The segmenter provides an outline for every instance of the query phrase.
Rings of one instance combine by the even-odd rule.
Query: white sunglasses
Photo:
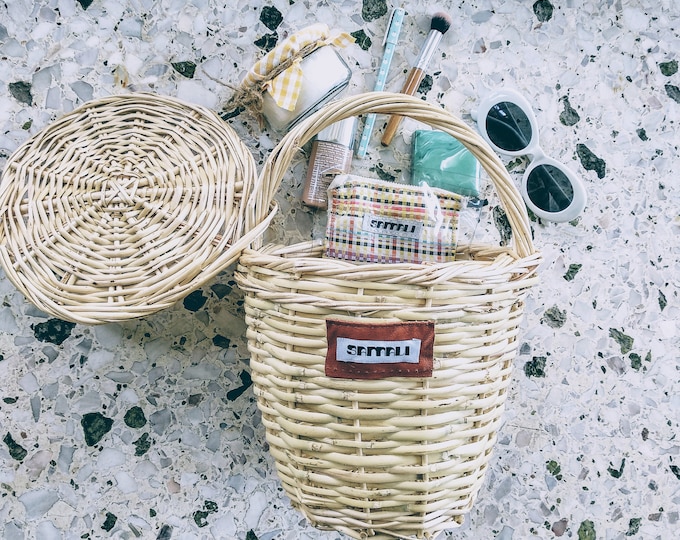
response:
[[[574,219],[584,210],[587,200],[586,190],[580,178],[563,164],[545,155],[538,142],[538,127],[536,118],[529,103],[521,94],[509,89],[501,89],[482,99],[477,109],[470,112],[476,122],[481,135],[497,153],[513,156],[531,156],[531,161],[522,178],[521,193],[529,209],[538,217],[553,222],[566,222]]]

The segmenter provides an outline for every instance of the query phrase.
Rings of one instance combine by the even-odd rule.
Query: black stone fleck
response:
[[[139,406],[134,406],[128,410],[125,414],[124,419],[125,424],[130,427],[136,429],[141,428],[148,422],[143,411]]]
[[[382,164],[378,164],[377,166],[372,168],[371,171],[377,175],[379,179],[386,181],[394,181],[396,178],[396,176],[385,169]]]
[[[534,13],[540,22],[544,22],[548,21],[552,18],[553,12],[553,5],[547,0],[537,0],[533,5],[533,9]]]
[[[195,511],[193,517],[194,521],[198,527],[203,527],[207,526],[208,523],[206,519],[209,514],[207,511],[200,510],[196,510],[198,511]]]
[[[10,456],[14,459],[18,461],[22,461],[27,455],[27,451],[22,446],[15,442],[13,438],[9,432],[8,432],[3,439],[3,442],[7,445]]]
[[[148,433],[144,433],[140,438],[133,442],[133,444],[135,447],[135,456],[141,456],[145,454],[150,448],[152,441],[149,437]]]
[[[506,213],[499,205],[493,208],[492,214],[494,223],[500,235],[500,241],[501,245],[508,245],[512,238],[512,230]]]
[[[195,522],[198,527],[204,527],[208,524],[206,519],[209,514],[217,512],[218,506],[214,501],[206,500],[204,503],[204,510],[199,510],[195,511],[193,517]]]
[[[207,300],[207,297],[203,295],[202,290],[198,290],[191,293],[183,299],[183,304],[186,309],[193,312],[197,311],[204,306]]]
[[[283,20],[283,17],[281,13],[276,7],[272,6],[265,6],[262,10],[260,16],[260,20],[268,29],[273,31],[276,30]]]
[[[34,325],[33,328],[35,338],[43,342],[49,342],[60,346],[70,335],[76,323],[74,323],[54,318],[47,321]]]
[[[626,460],[623,458],[620,466],[619,469],[614,468],[612,463],[610,461],[610,465],[607,470],[612,477],[617,479],[621,477],[623,474]]]
[[[78,2],[85,11],[93,2],[93,0],[77,0]]]
[[[638,136],[642,141],[646,141],[649,140],[649,139],[644,128],[640,128],[636,130],[636,132]]]
[[[628,356],[631,361],[631,368],[636,369],[634,370],[639,371],[642,365],[642,359],[640,355],[636,353],[632,353]]]
[[[558,480],[561,480],[563,477],[561,473],[561,468],[558,462],[554,461],[555,460],[551,460],[546,463],[546,467],[549,473],[553,476]]]
[[[606,165],[605,161],[599,158],[584,144],[577,144],[577,154],[582,164],[586,170],[594,170],[597,174],[598,178],[602,179],[606,174]]]
[[[362,9],[362,17],[365,21],[369,22],[383,16],[387,14],[388,10],[386,0],[363,0]]]
[[[369,50],[372,44],[372,41],[369,36],[367,36],[363,29],[353,32],[352,31],[351,36],[355,39],[355,43],[364,51]]]
[[[561,328],[565,324],[567,316],[566,310],[560,310],[557,306],[553,306],[545,311],[541,319],[541,322],[546,324],[552,328]]]
[[[223,112],[220,115],[221,119],[226,121],[236,117],[240,115],[242,112],[246,110],[245,107],[237,107],[237,108]]]
[[[81,420],[81,426],[83,427],[86,444],[89,446],[93,446],[99,442],[110,430],[113,424],[113,420],[102,415],[101,413],[96,412],[94,413],[88,413],[84,414]]]
[[[9,83],[8,87],[11,94],[16,100],[20,102],[28,105],[32,105],[33,99],[31,92],[31,84],[24,81]]]
[[[433,80],[432,76],[428,74],[424,76],[418,88],[417,92],[421,94],[427,94],[432,88],[433,84]]]
[[[101,528],[106,531],[110,531],[115,525],[118,517],[110,512],[106,512],[106,518]]]
[[[258,538],[253,530],[252,529],[248,531],[246,535],[246,539],[244,540],[258,540]]]
[[[560,99],[564,106],[564,110],[560,113],[559,118],[561,123],[566,126],[572,126],[580,121],[580,116],[576,110],[572,108],[567,96],[565,96]]]
[[[677,73],[678,69],[678,64],[677,60],[672,60],[667,62],[663,62],[658,64],[661,72],[663,75],[669,77]]]
[[[675,475],[678,480],[680,480],[680,467],[679,467],[675,465],[669,465],[671,472]]]
[[[663,311],[667,305],[667,300],[665,294],[661,291],[659,291],[658,300],[659,306],[661,311]],[[0,360],[2,360],[1,356]]]
[[[196,68],[196,63],[189,61],[183,61],[181,62],[177,62],[171,63],[173,69],[183,76],[190,79],[194,77],[195,72]]]
[[[232,293],[232,287],[228,286],[228,285],[216,283],[210,287],[214,294],[220,299],[221,299],[228,295]]]
[[[665,88],[667,95],[675,101],[679,103],[680,103],[680,88],[674,85],[669,84],[665,84]]]
[[[533,357],[532,360],[525,363],[524,368],[525,375],[528,377],[545,377],[546,357]]]
[[[262,49],[267,52],[273,49],[276,45],[278,41],[278,36],[273,33],[271,34],[266,34],[260,38],[255,41],[254,43],[258,48]]]
[[[212,340],[214,345],[221,348],[228,349],[230,346],[230,340],[227,338],[221,335],[215,335]]]
[[[252,384],[252,380],[250,374],[245,371],[241,371],[240,375],[242,386],[231,390],[227,392],[227,399],[230,401],[234,401],[244,393]]]
[[[564,276],[563,276],[565,280],[570,281],[572,281],[577,273],[579,272],[582,266],[582,264],[570,264],[570,265],[567,271]]]
[[[620,346],[621,354],[626,354],[631,351],[633,346],[634,340],[633,338],[614,328],[609,328],[609,336],[613,338]]]
[[[161,528],[156,538],[156,540],[170,540],[172,535],[172,527],[166,524],[164,524]]]
[[[633,536],[638,533],[641,524],[642,518],[631,518],[629,521],[629,527],[627,533],[626,531],[626,536]]]

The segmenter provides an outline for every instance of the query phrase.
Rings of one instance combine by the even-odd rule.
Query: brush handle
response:
[[[400,93],[414,96],[424,77],[425,73],[421,68],[416,67],[412,68],[406,81]],[[399,115],[391,115],[389,119],[381,140],[381,144],[384,146],[389,146],[393,139],[400,124],[403,117]]]
[[[392,13],[388,27],[388,31],[385,37],[383,58],[377,76],[374,91],[383,91],[388,73],[398,40],[404,18],[405,12],[402,8],[396,8]],[[362,135],[358,146],[356,152],[357,157],[361,158],[365,157],[373,128],[376,120],[376,113],[371,113],[367,115]]]

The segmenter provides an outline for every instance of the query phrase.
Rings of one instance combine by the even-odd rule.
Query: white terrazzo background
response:
[[[680,299],[679,185],[677,177],[680,110],[680,8],[675,0],[580,0],[427,2],[414,0],[405,4],[408,14],[387,89],[399,90],[404,70],[417,55],[433,11],[445,8],[455,21],[429,69],[433,86],[422,96],[467,119],[481,93],[505,83],[520,89],[533,104],[541,127],[541,144],[547,153],[569,164],[585,181],[590,201],[581,219],[562,225],[533,222],[535,243],[544,254],[540,285],[531,292],[504,424],[486,482],[464,526],[441,537],[464,540],[551,538],[671,540],[680,532]],[[291,507],[279,487],[249,383],[243,319],[230,271],[170,310],[130,323],[89,327],[60,325],[27,303],[0,271],[0,535],[5,539],[143,538],[297,539],[337,540],[341,534],[314,530]],[[356,44],[342,51],[355,72],[348,93],[372,89],[386,19],[384,2],[279,0],[226,7],[216,0],[95,0],[86,9],[76,0],[9,0],[0,5],[0,166],[17,146],[59,116],[92,98],[144,89],[219,109],[260,52],[255,42],[268,34],[285,35],[319,20],[353,33],[364,32],[373,43],[366,51]],[[285,211],[272,233],[289,239],[308,238],[318,219],[298,202],[305,163],[301,158],[280,196]],[[260,133],[252,119],[244,115],[230,121],[261,162],[278,138]],[[80,419],[95,412],[112,420],[111,429],[95,444],[87,445]],[[378,156],[374,146],[368,161],[356,166],[398,168],[404,157],[398,140],[393,154]],[[279,27],[268,28],[260,18],[275,7],[283,16]],[[193,78],[181,75],[171,64],[195,62]],[[406,138],[415,125],[405,121]],[[144,414],[131,421],[129,410]]]

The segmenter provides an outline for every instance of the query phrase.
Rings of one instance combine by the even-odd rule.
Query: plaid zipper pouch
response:
[[[360,262],[383,263],[403,263],[446,262],[455,260],[458,220],[463,198],[457,194],[425,185],[414,186],[343,174],[336,177],[328,188],[328,219],[326,233],[326,256]]]

